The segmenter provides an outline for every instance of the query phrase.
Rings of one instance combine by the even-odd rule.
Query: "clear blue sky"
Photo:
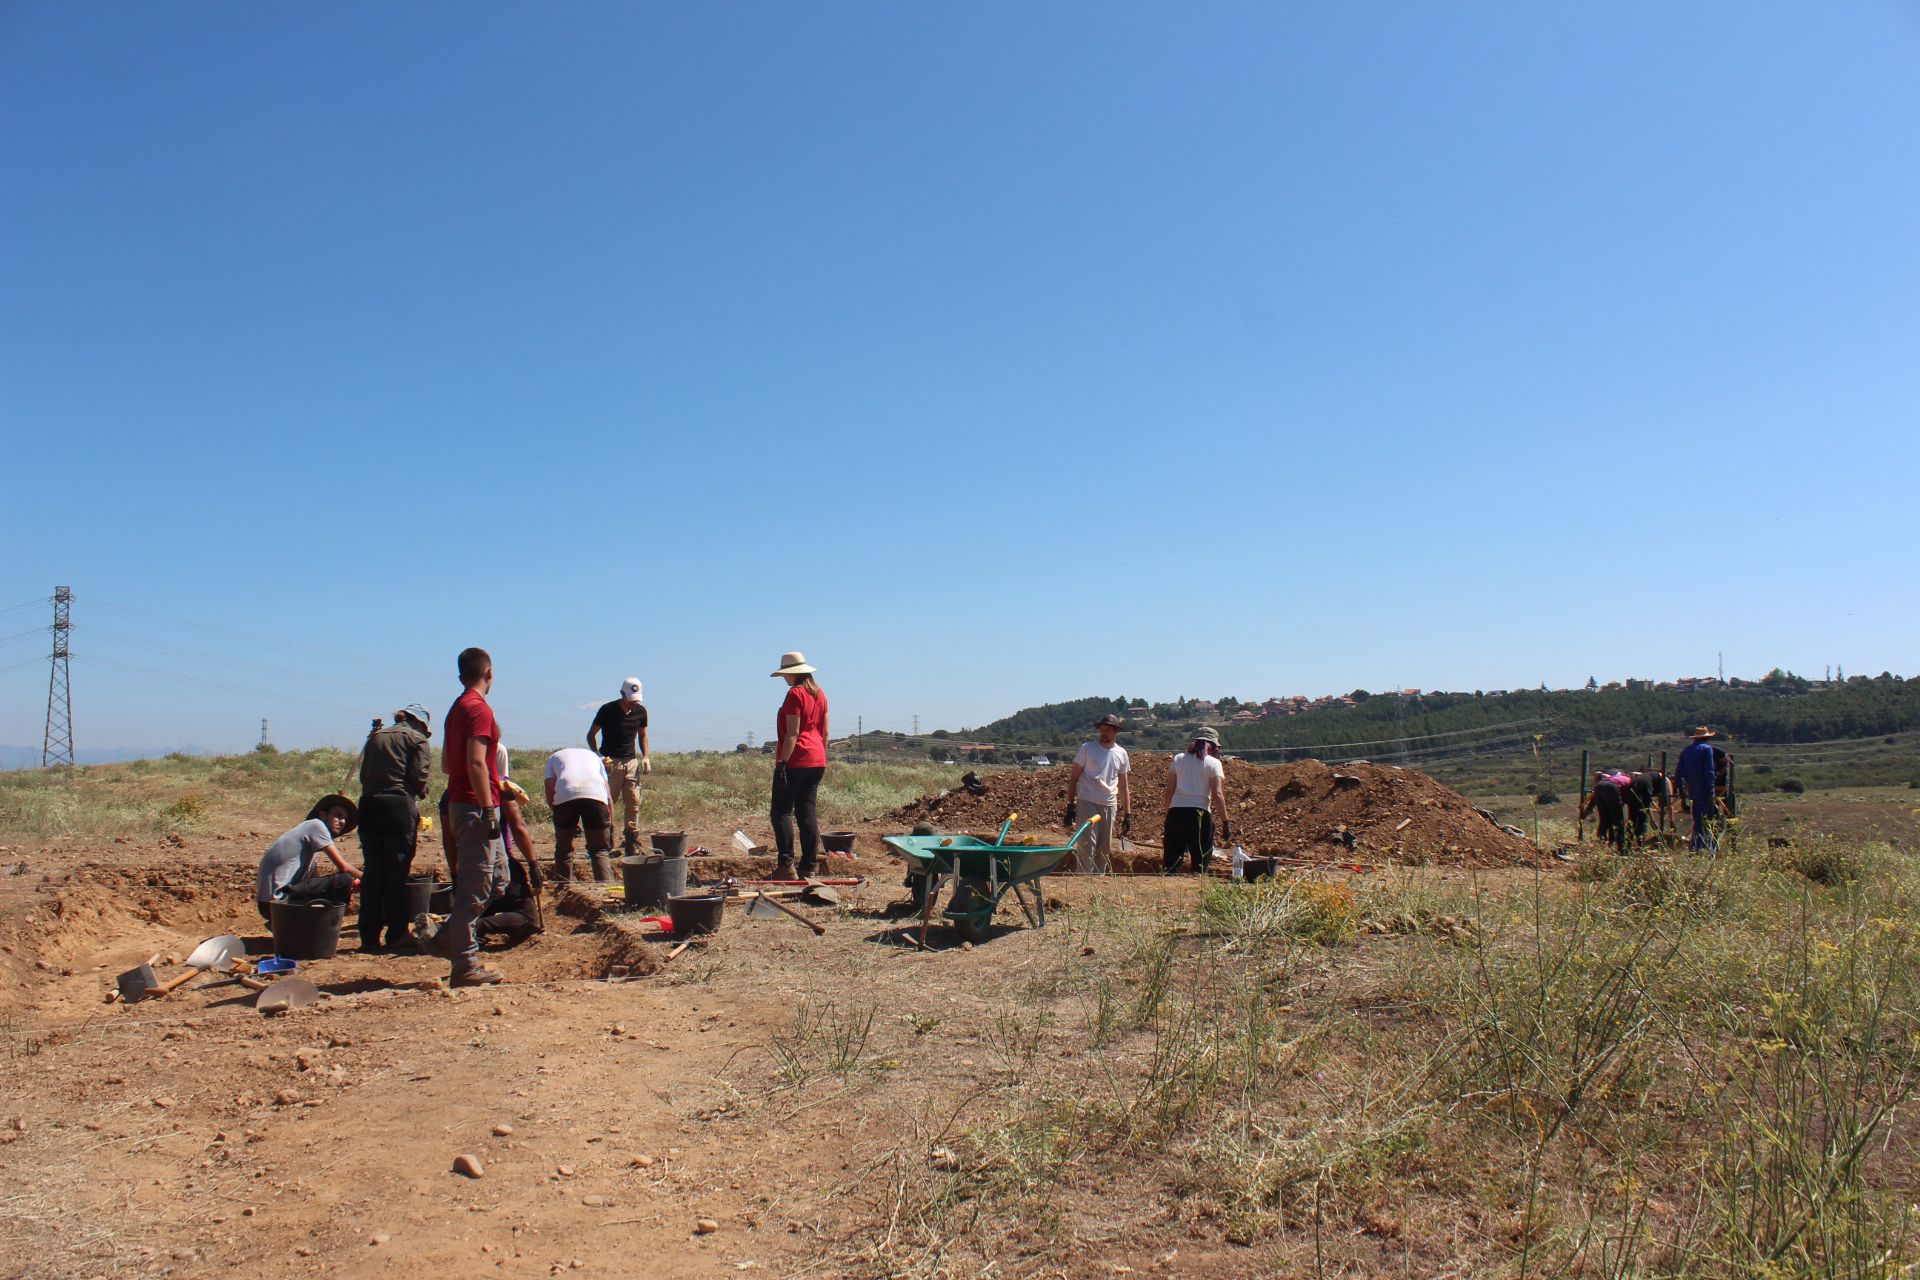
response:
[[[491,648],[509,740],[566,742],[626,674],[642,675],[664,747],[725,746],[772,728],[777,654],[800,647],[818,663],[840,728],[976,725],[1026,704],[1098,693],[1160,697],[1526,685],[1730,669],[1914,673],[1920,318],[1920,9],[1910,4],[887,4],[101,3],[15,0],[0,6],[0,608],[73,585],[77,743],[245,748],[267,715],[281,746],[356,742],[368,717],[415,698],[443,710],[461,646]],[[39,743],[46,687],[43,633],[0,642],[0,742]],[[0,617],[0,637],[45,622],[39,609]]]

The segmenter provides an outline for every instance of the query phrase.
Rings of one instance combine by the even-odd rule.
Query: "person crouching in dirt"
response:
[[[328,795],[316,803],[306,819],[274,841],[260,860],[256,883],[256,903],[262,919],[271,922],[270,904],[275,901],[295,903],[326,902],[345,906],[361,879],[361,872],[345,860],[334,842],[354,829],[358,821],[357,807],[344,795]],[[317,855],[323,853],[336,870],[331,873],[314,874]]]
[[[592,750],[569,746],[551,753],[543,774],[546,800],[551,810],[556,842],[554,861],[556,883],[564,886],[572,880],[572,850],[584,824],[586,847],[595,883],[611,882],[611,853],[612,809],[611,780],[603,760]]]
[[[508,884],[488,899],[474,923],[475,938],[502,938],[509,947],[543,931],[537,870],[529,871],[532,862],[530,830],[524,819],[514,784],[503,775],[501,779],[502,838],[508,861]],[[412,928],[416,943],[423,952],[449,958],[452,934],[446,927],[436,928],[430,915],[415,916]],[[443,793],[441,804],[442,849],[451,866],[457,855],[457,844],[448,822],[449,800]],[[515,856],[515,848],[521,848],[520,857]]]
[[[1595,837],[1602,841],[1612,841],[1620,854],[1626,853],[1626,838],[1624,788],[1618,776],[1603,770],[1594,770],[1592,788],[1578,813],[1582,820],[1597,809],[1599,816]]]
[[[1187,751],[1174,756],[1164,789],[1165,818],[1163,833],[1164,872],[1170,875],[1179,871],[1182,860],[1190,854],[1192,873],[1206,874],[1215,840],[1213,810],[1220,812],[1219,839],[1231,842],[1224,792],[1224,766],[1219,757],[1219,736],[1217,730],[1206,726],[1197,731]]]

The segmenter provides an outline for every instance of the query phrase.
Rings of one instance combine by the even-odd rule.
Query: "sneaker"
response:
[[[469,968],[456,970],[450,975],[449,984],[454,987],[466,987],[501,984],[504,980],[502,974],[477,964]]]

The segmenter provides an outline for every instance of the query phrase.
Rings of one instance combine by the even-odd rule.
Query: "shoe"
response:
[[[446,948],[441,939],[443,931],[436,931],[428,913],[421,913],[415,917],[412,926],[415,944],[422,953],[443,956],[447,954]]]
[[[454,987],[466,987],[501,984],[504,980],[503,976],[497,972],[477,964],[469,968],[456,970],[450,975],[449,984]]]
[[[773,880],[791,880],[797,878],[794,865],[791,861],[780,860],[769,878]]]
[[[818,874],[818,864],[802,861],[799,865],[795,876],[788,878],[811,879]]]

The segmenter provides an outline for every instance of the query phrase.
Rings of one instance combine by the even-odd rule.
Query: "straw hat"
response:
[[[1207,742],[1216,746],[1220,745],[1220,737],[1217,729],[1210,726],[1204,726],[1193,732],[1192,739]]]
[[[799,651],[788,651],[781,656],[779,669],[769,674],[774,677],[790,675],[814,674],[816,668],[807,662],[803,653]]]
[[[1689,739],[1696,741],[1711,740],[1721,736],[1708,726],[1699,726],[1692,730]]]

